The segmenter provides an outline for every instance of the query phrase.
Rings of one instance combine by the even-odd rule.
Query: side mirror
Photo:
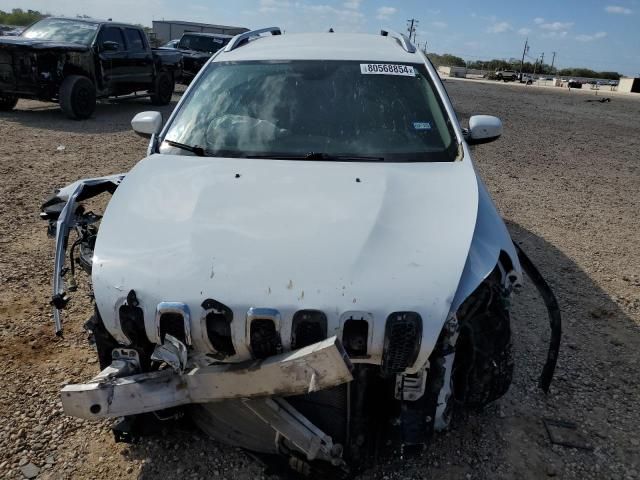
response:
[[[466,140],[468,144],[476,144],[487,143],[495,140],[501,136],[503,128],[501,120],[497,117],[486,115],[475,115],[470,118],[469,123],[468,135]]]
[[[147,111],[139,113],[132,119],[131,124],[134,131],[139,135],[146,138],[150,138],[153,135],[159,134],[161,130],[163,121],[161,113],[154,111]]]
[[[121,48],[120,47],[119,43],[114,41],[107,41],[103,42],[102,47],[104,51],[117,51]]]

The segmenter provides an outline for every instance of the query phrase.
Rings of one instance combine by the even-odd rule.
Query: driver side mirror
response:
[[[120,45],[118,42],[112,41],[107,41],[103,42],[102,47],[104,51],[117,51],[120,49]]]
[[[500,137],[503,129],[501,120],[495,116],[483,115],[475,115],[470,118],[468,133],[466,137],[467,143],[471,145],[492,142]]]
[[[145,111],[147,112],[142,112],[135,115],[131,122],[132,127],[135,132],[142,137],[149,138],[153,135],[159,134],[161,130],[163,122],[162,113],[155,111]]]

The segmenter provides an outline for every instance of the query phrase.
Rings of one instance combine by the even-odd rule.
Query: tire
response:
[[[93,83],[86,77],[78,75],[72,75],[65,78],[60,88],[59,101],[61,108],[68,118],[79,120],[88,118],[94,113],[96,105],[96,92]]]
[[[503,396],[508,390],[512,381],[514,364],[513,358],[509,312],[504,307],[498,298],[498,294],[494,292],[485,308],[461,322],[460,334],[456,346],[456,354],[453,369],[454,396],[457,402],[472,408],[481,408]],[[480,288],[491,288],[485,285]]]
[[[156,106],[163,106],[167,105],[171,102],[175,86],[175,82],[172,74],[168,72],[160,72],[156,78],[153,90],[151,93],[151,103]]]
[[[502,81],[503,79],[503,77],[500,73],[498,76],[497,74],[497,79],[498,81]]]
[[[14,95],[8,94],[0,94],[0,111],[10,111],[14,109],[18,101],[18,97]]]

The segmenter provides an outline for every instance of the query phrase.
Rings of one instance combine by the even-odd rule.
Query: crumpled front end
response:
[[[30,40],[19,37],[1,37],[0,42],[0,94],[9,95],[16,95],[48,101],[55,99],[59,94],[58,89],[63,77],[65,69],[71,64],[79,71],[92,72],[92,66],[89,62],[90,57],[87,53],[88,48],[83,45]]]
[[[327,165],[320,162],[297,163],[154,156],[142,161],[130,174],[78,182],[60,191],[43,211],[57,237],[54,303],[56,320],[67,301],[63,268],[68,233],[75,228],[80,239],[74,244],[88,258],[96,299],[96,313],[86,325],[96,343],[102,372],[88,383],[64,387],[61,397],[66,413],[83,418],[135,418],[150,412],[164,419],[186,408],[203,430],[223,442],[263,453],[283,455],[296,470],[305,473],[320,463],[346,471],[346,464],[364,465],[380,456],[378,438],[385,438],[400,448],[425,444],[432,432],[447,428],[455,404],[482,406],[502,396],[509,387],[513,368],[509,311],[510,296],[521,286],[522,274],[516,250],[484,187],[467,161],[452,165],[429,164],[409,170],[406,165]],[[104,191],[114,194],[103,219],[78,209],[78,201]],[[415,203],[439,208],[413,209]]]

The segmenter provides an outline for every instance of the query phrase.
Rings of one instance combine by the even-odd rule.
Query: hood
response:
[[[283,323],[288,323],[299,309],[315,309],[326,312],[330,334],[340,329],[340,318],[346,312],[368,312],[376,324],[371,340],[382,348],[385,319],[393,311],[416,311],[423,317],[423,348],[435,344],[457,288],[472,239],[478,206],[478,186],[470,159],[449,163],[366,163],[206,158],[190,156],[154,155],[140,162],[124,179],[106,209],[95,248],[93,279],[97,305],[109,330],[119,328],[112,318],[115,303],[134,288],[144,309],[147,334],[154,340],[153,312],[160,301],[186,302],[196,318],[204,299],[213,298],[234,310],[234,334],[243,335],[246,311],[253,306],[279,309]]]
[[[0,36],[0,48],[18,48],[36,50],[58,50],[83,52],[88,51],[90,47],[85,45],[67,42],[61,42],[38,39],[32,39],[19,36]]]

